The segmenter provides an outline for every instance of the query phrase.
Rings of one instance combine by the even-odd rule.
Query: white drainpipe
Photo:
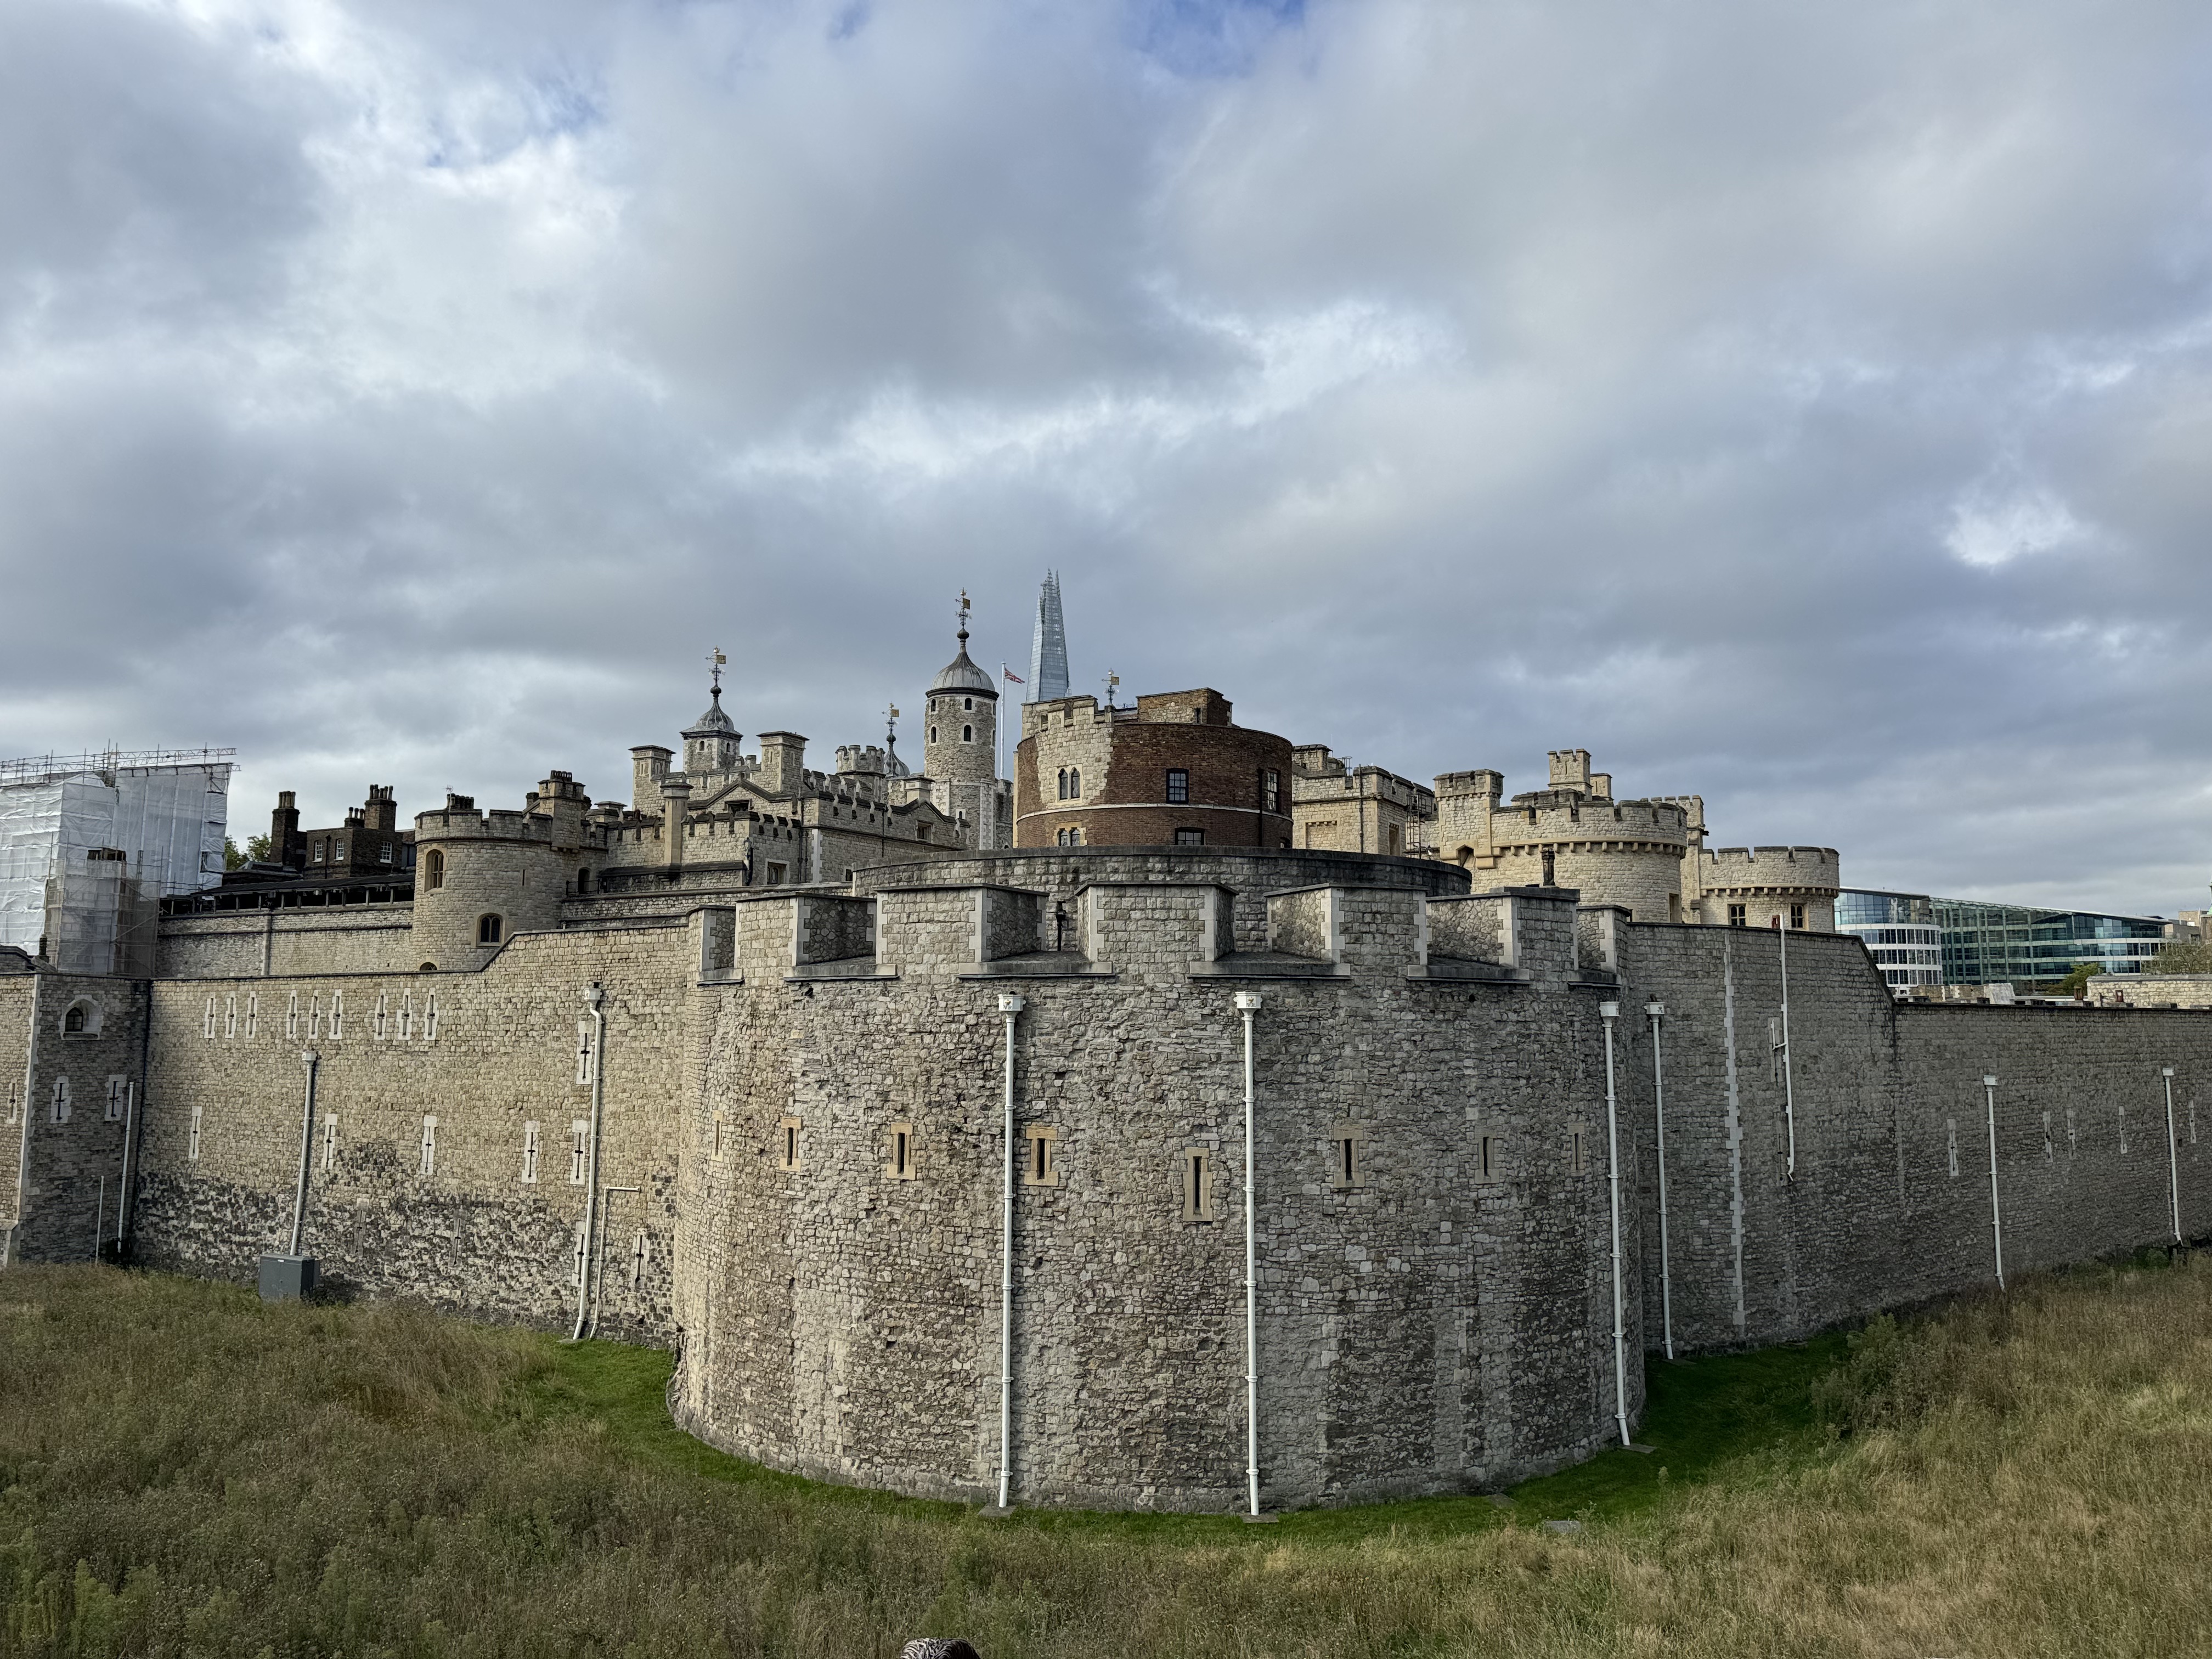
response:
[[[1790,1042],[1787,949],[1788,918],[1784,915],[1777,917],[1781,939],[1780,950],[1782,1057],[1785,1087],[1785,1118],[1787,1131],[1786,1179],[1795,1182],[1796,1151],[1794,1113],[1794,1072]]]
[[[1255,1085],[1255,1018],[1262,1000],[1257,993],[1239,992],[1234,1002],[1243,1016],[1244,1099],[1244,1266],[1247,1358],[1246,1390],[1249,1519],[1260,1517],[1260,1474],[1258,1459],[1255,1224],[1256,1200],[1254,1118]]]
[[[2005,1287],[1998,1179],[1997,1145],[1994,1111],[1994,1091],[1999,1079],[1994,1074],[1983,1077],[1987,1117],[1993,1236],[1996,1281],[2000,1288]]]
[[[2172,1101],[2172,1084],[2174,1067],[2162,1067],[2169,1158],[2171,1214],[2174,1240],[2177,1244],[2183,1241],[2179,1205],[2178,1159]]]
[[[1005,1159],[1002,1218],[1002,1265],[1000,1356],[1000,1459],[997,1507],[1003,1511],[1009,1507],[1012,1456],[1011,1424],[1013,1291],[1014,1285],[1013,1232],[1016,1174],[1015,1128],[1015,1037],[1018,1018],[1026,1004],[1021,995],[1001,994],[998,1006],[1005,1018],[1004,1109]]]
[[[1620,1174],[1613,1048],[1614,1024],[1620,1013],[1620,1004],[1609,1001],[1599,1005],[1605,1034],[1608,1135],[1613,1327],[1613,1357],[1616,1382],[1616,1416],[1622,1445],[1631,1444],[1626,1407],[1625,1331],[1620,1191]]]
[[[307,1072],[303,1104],[302,1132],[289,1255],[295,1260],[301,1255],[308,1183],[313,1118],[320,1056],[314,1048],[303,1049],[301,1056]]]
[[[1645,1011],[1650,1020],[1654,1045],[1655,1113],[1656,1127],[1657,1181],[1662,1264],[1662,1328],[1665,1355],[1670,1361],[1674,1356],[1671,1328],[1671,1271],[1668,1235],[1668,1194],[1664,1122],[1662,1032],[1663,1005],[1656,1001],[1647,1004]]]
[[[592,1057],[592,1114],[586,1170],[586,1201],[580,1245],[579,1310],[571,1341],[582,1340],[592,1303],[591,1279],[592,1233],[596,1215],[604,1108],[604,1053],[606,1025],[603,986],[594,981],[586,992],[586,1001],[594,1022]]]

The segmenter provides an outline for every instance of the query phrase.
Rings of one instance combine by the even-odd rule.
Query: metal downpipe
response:
[[[1645,1012],[1650,1019],[1654,1046],[1655,1112],[1656,1132],[1657,1176],[1662,1275],[1663,1344],[1667,1358],[1675,1358],[1671,1328],[1671,1262],[1668,1234],[1668,1193],[1665,1131],[1662,1033],[1663,1004],[1655,1001],[1646,1005]]]
[[[1616,1381],[1616,1418],[1622,1445],[1632,1444],[1626,1408],[1625,1326],[1620,1191],[1620,1170],[1613,1047],[1614,1026],[1620,1012],[1620,1004],[1609,1001],[1599,1005],[1605,1034],[1611,1233],[1613,1359]]]
[[[1003,1104],[1005,1155],[1002,1215],[1002,1267],[1000,1337],[1000,1466],[998,1473],[997,1508],[1002,1511],[1009,1508],[1012,1457],[1011,1424],[1013,1289],[1013,1229],[1016,1176],[1015,1130],[1015,1039],[1018,1018],[1025,1006],[1023,997],[1012,994],[1000,996],[998,1006],[1005,1019]]]
[[[2005,1284],[1998,1176],[1997,1143],[1994,1112],[1994,1091],[1999,1079],[1994,1075],[1985,1075],[1982,1079],[1984,1088],[1987,1118],[1991,1212],[1996,1282],[2001,1289]]]
[[[2178,1153],[2172,1101],[2173,1066],[2162,1067],[2169,1161],[2171,1217],[2174,1243],[2180,1243],[2183,1237],[2179,1204]]]
[[[579,1304],[575,1325],[570,1340],[582,1340],[592,1305],[592,1233],[596,1219],[604,1107],[604,1052],[605,1034],[605,994],[600,982],[592,982],[584,999],[595,1023],[592,1054],[592,1110],[586,1171],[586,1203],[580,1243]]]
[[[1248,1519],[1261,1516],[1257,1389],[1256,1295],[1255,1111],[1255,1018],[1262,1000],[1257,993],[1237,993],[1235,1005],[1243,1016],[1244,1102],[1244,1277],[1247,1350],[1246,1397],[1248,1480]]]
[[[288,1255],[296,1260],[301,1255],[309,1178],[310,1156],[320,1054],[310,1048],[301,1054],[307,1073],[304,1088],[302,1124],[294,1213]]]

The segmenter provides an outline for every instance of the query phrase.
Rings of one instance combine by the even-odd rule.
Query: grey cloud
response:
[[[327,817],[372,781],[511,797],[555,764],[623,796],[628,744],[665,739],[697,708],[703,651],[730,647],[740,724],[869,738],[948,653],[952,592],[976,594],[979,656],[1021,663],[1036,575],[1065,572],[1078,684],[1221,685],[1245,718],[1412,774],[1492,763],[1527,787],[1548,747],[1585,743],[1630,790],[1702,791],[1723,838],[1838,843],[1854,880],[2168,909],[2202,900],[2212,494],[2207,194],[2212,23],[2187,4],[1867,5],[1811,14],[1721,0],[1676,6],[990,7],[957,4],[218,6],[180,13],[29,0],[0,21],[0,550],[12,641],[0,667],[0,748],[236,740],[243,823],[282,786]]]

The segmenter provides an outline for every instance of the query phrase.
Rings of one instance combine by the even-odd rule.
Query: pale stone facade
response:
[[[1293,750],[1294,844],[1303,849],[1379,854],[1395,856],[1429,856],[1433,854],[1437,801],[1435,791],[1376,766],[1350,766],[1345,759],[1333,756],[1326,745],[1308,744]]]
[[[1245,846],[978,846],[893,767],[810,775],[798,738],[767,733],[757,761],[706,718],[672,750],[641,750],[635,808],[597,805],[556,772],[514,811],[457,799],[417,817],[421,884],[412,902],[169,915],[152,980],[83,975],[0,952],[0,1070],[8,1079],[9,1260],[84,1260],[118,1233],[131,1259],[236,1280],[289,1241],[304,1140],[302,1242],[337,1290],[677,1347],[672,1408],[701,1438],[779,1468],[923,1495],[987,1501],[1003,1463],[1018,1503],[1226,1510],[1243,1498],[1246,1370],[1257,1371],[1261,1489],[1270,1507],[1491,1488],[1586,1455],[1634,1431],[1647,1353],[1774,1341],[1994,1279],[1993,1155],[2008,1273],[2212,1231],[2211,1019],[2185,1010],[1899,1006],[1856,938],[1672,922],[1692,816],[1681,801],[1618,802],[1579,750],[1556,757],[1553,788],[1504,804],[1496,773],[1449,775],[1436,803],[1465,860],[1289,847],[1291,822]],[[1106,754],[1109,770],[1216,756],[1215,793],[1264,789],[1273,738],[1229,726],[1227,701],[1204,690],[1164,697]],[[1099,720],[1036,705],[1029,763],[1077,764]],[[1833,863],[1767,881],[1764,848],[1723,886],[1815,891]],[[1256,1234],[1255,1351],[1245,1346],[1243,1222]],[[1000,1439],[1000,1337],[1011,1345],[1012,1436]],[[1668,1205],[1661,1208],[1657,1079],[1664,1048]],[[1243,1164],[1249,1019],[1254,1163]],[[874,842],[890,854],[815,878]]]

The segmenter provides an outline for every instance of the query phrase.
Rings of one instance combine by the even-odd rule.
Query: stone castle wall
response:
[[[155,962],[155,976],[163,979],[405,971],[416,967],[411,902],[404,902],[330,908],[249,909],[162,918]]]
[[[1588,1453],[1640,1409],[1644,1353],[1672,1332],[1679,1352],[1773,1340],[1994,1279],[1982,1075],[1997,1075],[1998,1191],[2011,1273],[2161,1241],[2212,1231],[2212,1022],[2192,1012],[1896,1007],[1856,939],[1656,924],[1540,888],[1470,896],[1462,871],[1425,861],[1322,854],[1037,850],[866,872],[851,890],[697,895],[684,916],[586,917],[510,939],[473,971],[379,972],[380,922],[361,929],[364,971],[131,981],[23,974],[0,980],[0,1058],[43,1091],[64,1067],[76,1091],[68,1124],[32,1117],[21,1257],[89,1255],[95,1204],[124,1140],[74,1078],[137,1077],[143,1109],[131,1231],[139,1260],[238,1280],[289,1237],[309,1048],[319,1054],[306,1243],[338,1288],[566,1330],[574,1322],[584,1188],[569,1180],[576,1123],[591,1118],[576,1051],[592,984],[606,998],[599,1328],[681,1348],[672,1404],[695,1433],[749,1457],[822,1477],[970,1499],[991,1492],[995,1465],[1006,1026],[999,999],[1013,995],[1017,1167],[1016,1224],[1014,1490],[1018,1501],[1205,1509],[1234,1504],[1243,1485],[1242,991],[1255,993],[1263,1495],[1276,1505],[1492,1486]],[[1606,1069],[1608,1003],[1624,1200],[1628,1399],[1613,1400]],[[1668,1192],[1662,1281],[1650,1001],[1662,1005]],[[61,1011],[78,994],[103,1000],[97,1037],[64,1038]],[[177,952],[214,948],[221,916],[187,919]],[[2177,1134],[2169,1157],[2161,1073],[2173,1066]],[[1787,951],[1790,1041],[1778,1048]]]
[[[685,924],[651,924],[590,934],[527,934],[510,941],[483,973],[155,982],[152,1075],[135,1231],[142,1260],[214,1278],[250,1280],[258,1255],[289,1243],[306,1083],[303,1048],[319,1054],[305,1248],[338,1290],[410,1297],[477,1316],[563,1327],[576,1313],[576,1250],[586,1188],[571,1178],[576,1123],[591,1119],[591,1089],[575,1079],[587,988],[603,984],[608,1022],[600,1173],[610,1206],[597,1242],[606,1254],[599,1322],[603,1330],[668,1342],[676,1094],[690,1041],[686,963],[694,949]],[[537,1124],[536,1180],[524,1181],[529,1124]],[[430,1171],[422,1170],[425,1121],[434,1116]]]

